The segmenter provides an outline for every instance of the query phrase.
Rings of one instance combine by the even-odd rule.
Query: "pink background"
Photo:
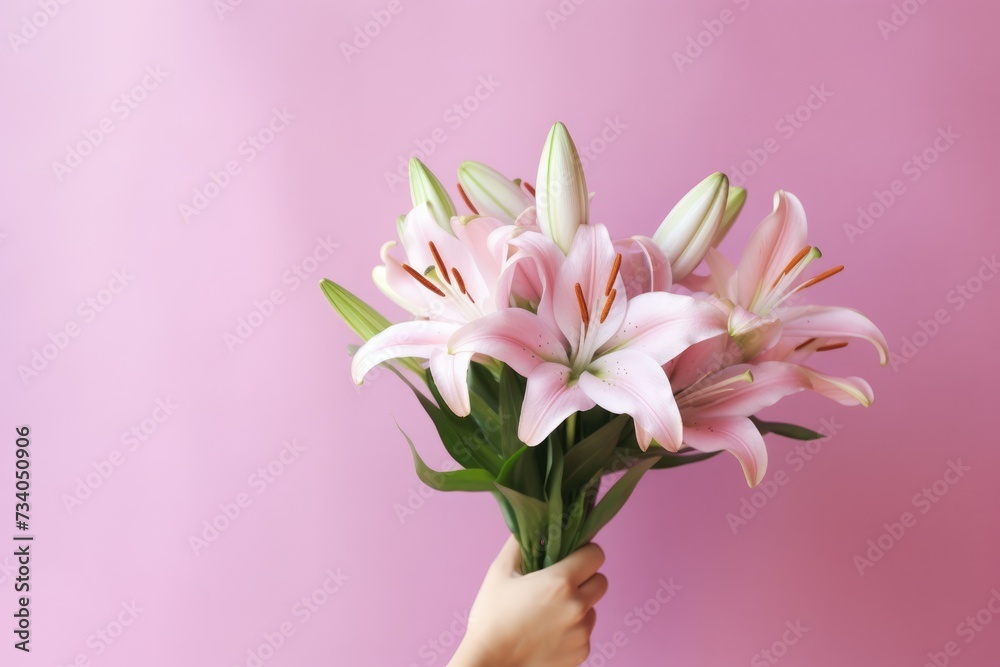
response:
[[[409,431],[434,466],[445,458],[427,421],[405,389],[385,373],[358,389],[350,382],[346,346],[353,341],[316,286],[321,276],[337,279],[397,316],[369,283],[369,270],[409,201],[405,186],[390,187],[385,176],[421,142],[440,138],[426,162],[451,184],[459,161],[476,158],[533,181],[542,141],[552,121],[564,120],[581,146],[589,145],[594,217],[620,233],[651,233],[678,196],[713,170],[736,171],[766,144],[777,150],[746,179],[750,200],[724,251],[733,256],[781,187],[803,199],[825,267],[844,262],[846,272],[814,289],[813,301],[857,306],[882,326],[896,355],[911,352],[909,362],[879,369],[874,351],[858,345],[830,356],[826,368],[869,378],[878,396],[871,410],[843,408],[816,396],[795,396],[767,414],[817,428],[834,423],[836,434],[805,464],[785,458],[795,443],[772,439],[769,481],[784,470],[786,483],[735,533],[726,517],[754,498],[732,458],[650,475],[617,521],[601,535],[612,590],[600,605],[592,665],[764,665],[769,646],[787,665],[921,665],[955,641],[954,666],[994,665],[1000,650],[1000,620],[983,611],[977,631],[964,624],[1000,588],[995,388],[997,303],[1000,281],[988,264],[1000,244],[996,213],[998,9],[990,2],[903,2],[913,15],[884,36],[892,2],[504,2],[241,2],[219,16],[220,2],[13,1],[2,9],[3,145],[0,256],[4,319],[2,514],[12,514],[13,425],[28,423],[33,430],[33,651],[29,657],[11,649],[12,559],[0,557],[3,665],[248,665],[267,634],[294,629],[264,665],[443,665],[485,569],[505,536],[491,497],[432,494],[418,483],[392,415]],[[908,510],[916,521],[862,577],[854,559]],[[180,211],[231,161],[238,170],[202,211],[186,220]],[[850,235],[859,213],[899,179],[901,193],[861,235]],[[914,505],[914,496],[943,478],[951,460],[969,468],[937,503]],[[341,49],[374,13],[392,19],[349,63]],[[196,552],[189,540],[239,498],[240,516]],[[293,115],[257,154],[241,143],[267,127],[276,108]],[[240,344],[226,340],[277,289],[278,302]],[[88,134],[101,140],[69,174],[53,168]],[[809,100],[814,86],[831,94],[797,128],[781,120]],[[43,347],[53,357],[37,375],[18,374]],[[664,606],[654,602],[661,580],[682,587]],[[782,644],[786,622],[809,628],[794,645]],[[704,46],[689,63],[675,64],[690,38]],[[906,163],[926,150],[935,163],[916,173]],[[339,569],[340,589],[328,595],[321,587]],[[314,595],[321,603],[305,616],[300,600]],[[300,451],[272,464],[293,439]],[[146,424],[145,441],[122,435]],[[144,75],[148,66],[166,73],[158,83]]]

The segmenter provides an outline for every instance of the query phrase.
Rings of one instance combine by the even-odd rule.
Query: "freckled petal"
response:
[[[721,310],[707,302],[689,296],[662,292],[655,292],[640,295],[628,301],[627,309],[619,330],[602,348],[602,352],[624,349],[638,350],[650,356],[662,365],[694,344],[725,332],[725,317]]]
[[[588,410],[594,407],[595,403],[581,388],[577,383],[570,384],[570,369],[561,364],[545,363],[538,366],[528,375],[518,434],[519,440],[532,447],[541,442],[567,418],[574,413]]]
[[[616,414],[628,414],[662,446],[671,451],[679,449],[681,441],[681,420],[667,376],[659,364],[643,353],[631,350],[623,350],[606,355],[594,360],[579,379],[579,385],[597,404]]]
[[[565,366],[568,362],[565,347],[537,315],[522,309],[512,308],[493,313],[485,317],[473,321],[457,330],[448,343],[450,352],[454,354],[465,352],[477,353],[492,357],[507,364],[521,375],[527,377],[534,368],[544,362],[556,362]]]

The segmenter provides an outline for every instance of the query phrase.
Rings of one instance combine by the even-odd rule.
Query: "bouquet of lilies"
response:
[[[471,213],[462,216],[438,179],[419,160],[411,159],[409,173],[413,209],[397,220],[398,242],[386,242],[372,277],[382,293],[414,316],[395,325],[346,289],[326,279],[320,284],[336,311],[365,342],[353,350],[352,373],[357,384],[376,366],[385,366],[411,386],[457,466],[447,471],[431,471],[408,440],[419,479],[436,490],[489,492],[495,496],[509,529],[519,540],[526,572],[551,565],[589,541],[619,511],[647,470],[691,464],[725,451],[736,457],[751,488],[762,480],[768,465],[764,434],[811,440],[820,435],[798,425],[761,421],[754,414],[790,394],[809,389],[845,405],[870,405],[874,394],[865,379],[824,374],[810,366],[813,355],[845,347],[851,338],[871,341],[885,366],[888,344],[876,326],[856,309],[800,304],[799,293],[844,269],[840,265],[806,277],[806,270],[822,253],[807,242],[806,216],[797,197],[781,190],[775,195],[773,212],[758,225],[738,262],[733,264],[716,249],[734,223],[747,195],[717,172],[687,193],[652,233],[614,240],[605,225],[589,220],[589,193],[578,153],[564,124],[554,124],[542,153],[535,187],[474,161],[458,167],[458,193]]]

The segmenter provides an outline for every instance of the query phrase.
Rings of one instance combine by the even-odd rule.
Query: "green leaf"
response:
[[[564,458],[562,447],[555,438],[550,437],[547,442],[548,452],[546,487],[546,496],[549,513],[548,520],[544,563],[545,567],[552,565],[558,560],[562,549],[563,509],[563,480]]]
[[[637,462],[612,486],[596,505],[584,524],[581,536],[577,542],[576,549],[591,541],[598,532],[602,528],[618,513],[630,496],[641,478],[655,463],[657,459],[653,458],[647,458]]]
[[[695,463],[709,459],[721,453],[721,450],[714,452],[701,452],[684,454],[668,452],[660,454],[652,469],[667,469]]]
[[[826,437],[822,434],[801,426],[779,422],[771,422],[760,420],[754,417],[750,417],[751,420],[758,429],[762,435],[772,433],[788,438],[800,440],[813,440]]]
[[[420,392],[413,390],[416,396],[436,427],[439,436],[446,450],[456,462],[468,469],[484,467],[472,453],[469,447],[464,444],[468,436],[461,425],[457,425],[446,413]]]
[[[486,491],[493,492],[495,488],[493,476],[481,469],[467,469],[452,471],[437,471],[428,467],[420,457],[411,439],[401,428],[397,422],[397,426],[407,442],[411,450],[417,475],[430,488],[441,491],[460,491],[481,492]]]
[[[500,441],[501,453],[505,458],[509,457],[523,445],[518,437],[518,428],[523,400],[524,392],[520,376],[510,366],[504,365],[499,384],[499,401]]]
[[[474,466],[484,468],[494,475],[498,474],[503,464],[503,460],[488,446],[480,427],[472,417],[460,417],[454,414],[446,405],[434,381],[431,373],[427,371],[425,379],[432,394],[439,407],[440,420],[446,422],[450,425],[450,438],[446,439],[442,433],[442,438],[448,451],[454,456],[453,450],[460,452],[463,450],[480,465]]]
[[[499,379],[488,366],[473,361],[470,365],[469,386],[470,392],[479,395],[485,400],[492,410],[499,411]]]
[[[320,283],[321,289],[334,309],[343,320],[363,341],[367,341],[390,326],[390,321],[364,301],[343,287],[327,279],[323,279]],[[400,358],[395,362],[422,376],[424,372],[419,362],[413,358]]]
[[[565,457],[564,489],[571,494],[588,482],[592,477],[603,469],[612,455],[624,429],[630,418],[626,415],[620,415],[610,421],[590,435],[569,448]]]
[[[541,539],[545,536],[548,513],[548,509],[545,502],[528,496],[496,482],[496,487],[510,504],[516,520],[518,529],[516,535],[521,546],[524,563],[523,568],[526,573],[540,568],[542,564],[542,546]]]

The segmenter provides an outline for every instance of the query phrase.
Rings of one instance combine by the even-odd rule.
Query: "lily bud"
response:
[[[739,214],[745,204],[747,193],[746,189],[732,186],[729,190],[728,197],[726,204],[726,209],[715,237],[712,243],[712,247],[717,247],[722,241],[732,226]]]
[[[391,323],[377,311],[361,299],[341,286],[327,279],[323,279],[320,284],[321,288],[334,309],[343,320],[360,338],[366,342],[389,327]],[[397,361],[402,366],[422,377],[424,373],[423,369],[417,360],[412,358],[401,358]]]
[[[515,182],[505,177],[499,172],[484,164],[472,161],[466,161],[459,166],[458,175],[460,186],[475,213],[513,223],[517,217],[534,203],[529,195]]]
[[[451,217],[456,215],[456,210],[452,201],[441,183],[427,167],[416,157],[410,159],[409,166],[409,179],[412,203],[414,208],[428,202],[431,212],[438,224],[449,233],[452,233],[451,222]]]
[[[556,123],[549,133],[540,162],[536,187],[536,204],[538,225],[543,233],[554,241],[564,252],[568,252],[579,226],[588,222],[589,198],[582,166],[577,150],[565,126],[561,123]]]
[[[692,272],[701,262],[716,236],[725,214],[729,188],[728,178],[724,174],[717,172],[706,178],[685,195],[664,219],[652,238],[664,251],[670,262],[674,282],[679,281]]]

